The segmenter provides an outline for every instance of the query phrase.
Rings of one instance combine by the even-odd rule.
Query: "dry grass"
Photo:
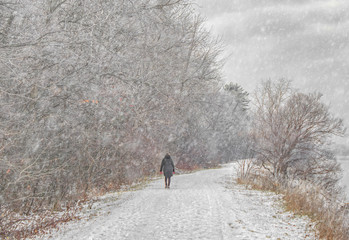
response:
[[[312,184],[303,182],[292,183],[281,183],[274,180],[270,175],[253,165],[253,162],[245,160],[240,162],[238,172],[237,182],[253,188],[253,189],[271,191],[282,194],[284,199],[285,209],[300,215],[307,215],[315,223],[317,232],[316,235],[318,239],[339,240],[349,240],[349,217],[348,211],[345,207],[341,207],[341,201],[339,201],[338,196],[331,196],[324,191],[319,187]]]
[[[257,190],[265,190],[269,191],[278,192],[279,188],[279,183],[278,183],[274,181],[270,178],[266,177],[267,173],[262,169],[254,164],[252,159],[246,159],[238,162],[238,167],[237,171],[238,175],[238,178],[236,179],[238,184],[243,184]]]
[[[110,183],[100,189],[94,188],[89,190],[79,195],[75,195],[74,198],[63,202],[57,202],[52,205],[41,205],[28,213],[21,211],[14,211],[13,208],[2,206],[0,208],[0,239],[24,239],[38,235],[46,234],[55,229],[58,229],[61,225],[70,221],[80,219],[79,214],[85,208],[91,208],[92,204],[96,201],[95,199],[108,193],[115,192],[120,192],[122,187],[129,191],[149,181],[149,177],[143,177],[145,178],[136,179],[134,183],[129,182],[122,185],[113,183]]]
[[[301,187],[297,188],[292,188],[284,189],[283,193],[285,202],[286,209],[294,212],[298,214],[305,215],[309,216],[316,224],[318,232],[318,237],[321,239],[331,239],[345,240],[349,239],[348,215],[347,210],[341,207],[336,199],[330,199],[324,196],[322,191],[315,186],[313,189],[307,188],[306,192],[305,189]]]

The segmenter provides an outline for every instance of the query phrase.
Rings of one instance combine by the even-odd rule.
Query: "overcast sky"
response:
[[[207,25],[212,33],[221,37],[225,46],[224,54],[229,57],[224,69],[225,81],[238,83],[246,90],[250,92],[254,90],[260,80],[285,78],[293,80],[293,87],[297,88],[304,92],[317,91],[324,94],[324,101],[331,104],[332,112],[337,116],[344,118],[347,127],[349,123],[349,0],[192,0],[197,3],[198,10],[207,20]]]

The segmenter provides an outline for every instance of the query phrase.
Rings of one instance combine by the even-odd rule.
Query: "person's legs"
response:
[[[167,183],[167,179],[168,179],[165,175],[165,188],[167,188],[168,184]]]
[[[168,177],[168,182],[167,187],[169,188],[170,187],[171,177]]]

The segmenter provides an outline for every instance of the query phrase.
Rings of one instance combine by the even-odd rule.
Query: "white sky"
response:
[[[305,92],[316,91],[323,93],[325,102],[330,103],[332,111],[336,116],[344,118],[346,126],[349,126],[349,0],[193,0],[197,5],[198,11],[207,19],[207,25],[213,34],[221,37],[225,46],[225,55],[229,57],[224,69],[225,81],[239,83],[245,90],[252,92],[260,81],[271,78],[275,80],[283,77],[293,80],[293,87]]]

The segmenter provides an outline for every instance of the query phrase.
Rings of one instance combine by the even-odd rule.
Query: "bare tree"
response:
[[[263,83],[261,88],[256,91],[255,98],[255,112],[252,132],[256,143],[255,149],[257,158],[264,168],[268,170],[277,178],[294,177],[315,181],[320,184],[326,187],[333,187],[335,182],[338,180],[339,167],[335,160],[334,154],[329,150],[331,136],[344,134],[345,130],[343,126],[342,120],[334,117],[330,114],[328,106],[321,102],[321,94],[317,93],[306,94],[297,92],[291,89],[289,81],[283,80],[276,82],[267,81]]]

